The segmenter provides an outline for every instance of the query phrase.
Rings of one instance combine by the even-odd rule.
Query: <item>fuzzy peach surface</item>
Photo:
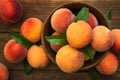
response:
[[[43,23],[40,19],[36,18],[29,18],[25,20],[21,27],[20,31],[23,36],[30,41],[36,43],[34,42],[38,42],[41,38],[41,32],[43,27]]]
[[[68,42],[72,47],[77,48],[82,48],[88,45],[90,42],[92,38],[92,29],[88,23],[84,21],[80,20],[76,23],[74,23],[74,22],[70,24],[67,30],[66,34]]]
[[[7,60],[8,61],[12,63],[18,63],[24,60],[26,56],[27,50],[26,48],[14,40],[12,39],[10,40],[9,40],[6,44],[4,48],[4,56]]]
[[[106,27],[101,25],[96,27],[93,29],[93,37],[91,43],[92,48],[93,48],[97,51],[102,52],[106,51],[111,48],[114,42],[114,38],[112,32]]]
[[[38,68],[41,67],[42,68],[47,66],[49,62],[49,60],[41,44],[41,46],[40,46],[34,45],[31,47],[30,48],[28,51],[27,56],[28,63],[34,68]]]
[[[73,49],[70,45],[66,45],[61,48],[60,49],[57,53],[56,56],[56,62],[57,64],[63,72],[70,73],[78,71],[84,64],[84,57],[83,53],[74,48]]]
[[[110,75],[114,74],[117,70],[118,66],[118,59],[117,58],[112,52],[108,51],[106,52],[107,54],[106,55],[101,62],[97,65],[96,64],[96,69],[102,74],[106,75]]]
[[[4,64],[0,63],[0,80],[8,80],[9,74],[8,70],[6,66]]]

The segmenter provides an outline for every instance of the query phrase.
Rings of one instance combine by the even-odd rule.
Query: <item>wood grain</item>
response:
[[[67,74],[62,72],[59,68],[51,64],[47,67],[42,69],[41,68],[37,69],[35,69],[28,75],[25,74],[24,71],[23,63],[16,64],[12,64],[5,60],[3,53],[4,46],[8,40],[12,38],[9,33],[10,32],[14,31],[15,32],[20,32],[20,28],[22,24],[25,20],[26,19],[30,17],[36,17],[40,19],[44,22],[47,17],[53,9],[54,9],[58,6],[65,3],[70,2],[76,1],[80,2],[84,2],[92,5],[97,7],[98,8],[104,13],[108,8],[112,6],[113,7],[112,14],[112,21],[111,25],[112,29],[115,28],[120,28],[120,1],[118,0],[19,0],[23,6],[24,10],[24,13],[23,17],[18,23],[10,25],[5,25],[0,23],[0,46],[1,44],[0,51],[0,62],[4,63],[8,68],[10,73],[10,77],[9,80],[51,80],[49,79],[56,80],[90,80],[91,76],[86,72],[84,72],[84,71],[71,74]],[[120,55],[118,56],[117,56],[119,60],[119,66],[118,70],[115,74],[110,76],[106,76],[100,75],[97,80],[119,80],[120,78]]]

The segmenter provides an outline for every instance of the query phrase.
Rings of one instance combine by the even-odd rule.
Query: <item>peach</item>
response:
[[[4,64],[0,63],[0,80],[8,80],[9,74],[8,70],[6,66]]]
[[[41,33],[43,26],[43,22],[37,18],[29,18],[25,20],[21,27],[20,31],[23,36],[30,41],[34,43],[39,41],[41,38]]]
[[[89,13],[88,22],[88,23],[91,27],[92,29],[97,26],[98,26],[98,22],[96,17],[94,17],[96,16],[91,13]]]
[[[50,45],[53,50],[53,51],[57,52],[62,46],[54,44],[50,44]],[[51,35],[59,35],[59,33],[57,32],[55,32]]]
[[[4,48],[4,56],[6,59],[8,61],[12,63],[17,63],[21,62],[25,59],[27,50],[26,48],[17,42],[13,39],[12,39],[10,40],[6,43],[6,44]]]
[[[66,45],[61,48],[59,50],[56,55],[56,62],[60,69],[64,72],[68,73],[72,73],[78,71],[84,64],[84,54],[76,49],[70,46],[70,45]]]
[[[49,62],[49,60],[44,50],[42,45],[38,46],[36,45],[34,45],[30,47],[27,54],[27,59],[28,63],[34,68],[38,68],[41,67],[42,68],[47,66]]]
[[[56,32],[63,33],[65,32],[68,26],[73,20],[74,16],[70,10],[66,8],[61,8],[57,10],[53,13],[53,14],[51,18],[51,23],[52,27]]]
[[[76,23],[74,23],[74,22],[70,24],[67,30],[66,34],[68,42],[72,47],[77,48],[82,48],[89,44],[92,38],[92,29],[88,23],[84,21],[80,20]]]
[[[117,58],[112,52],[108,51],[107,51],[105,56],[102,61],[98,64],[97,63],[96,68],[101,74],[106,75],[110,75],[114,74],[117,70],[118,66],[118,59]]]
[[[97,51],[102,52],[106,51],[112,47],[114,40],[112,32],[106,27],[101,25],[102,26],[98,26],[93,29],[93,38],[91,42],[91,44],[92,48],[93,48]]]
[[[17,0],[0,0],[0,21],[5,24],[11,23],[15,23],[20,20],[23,14],[23,8],[19,1]]]
[[[120,52],[120,29],[113,29],[112,32],[114,37],[114,41],[113,46],[112,45],[111,51],[117,54],[119,54]]]

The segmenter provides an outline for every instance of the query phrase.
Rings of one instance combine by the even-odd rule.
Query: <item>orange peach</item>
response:
[[[8,80],[9,74],[8,70],[6,66],[4,64],[0,63],[0,80]]]
[[[42,45],[40,46],[34,45],[31,47],[30,48],[28,51],[27,56],[28,63],[34,68],[38,68],[41,67],[42,68],[47,66],[49,62],[49,60],[44,50]]]
[[[88,45],[90,42],[92,38],[92,29],[88,23],[84,21],[80,20],[76,23],[74,23],[74,22],[70,24],[67,30],[66,34],[68,42],[72,47],[77,48],[82,48]]]
[[[6,44],[4,48],[4,56],[6,59],[7,60],[12,63],[17,63],[21,62],[25,59],[27,50],[26,48],[14,40],[12,39],[10,40],[9,40]]]
[[[62,46],[54,44],[50,44],[50,45],[53,50],[53,51],[57,52]],[[59,33],[57,32],[55,32],[51,35],[59,35]]]
[[[63,33],[65,32],[68,26],[73,20],[74,16],[70,10],[66,8],[61,8],[57,10],[53,13],[53,14],[51,18],[51,23],[52,27],[56,32]]]
[[[113,46],[112,45],[111,51],[117,54],[119,54],[120,52],[120,29],[113,29],[112,32],[114,37],[114,41]]]
[[[107,51],[105,56],[101,62],[97,65],[96,64],[96,68],[101,74],[106,75],[110,75],[114,74],[117,70],[118,66],[118,59],[117,58],[112,52],[108,51]]]
[[[98,26],[93,29],[93,38],[91,42],[91,44],[92,48],[93,48],[97,51],[102,52],[106,51],[112,47],[114,40],[114,38],[112,33],[107,27],[100,25],[102,26]]]
[[[84,54],[76,49],[70,46],[70,45],[66,45],[61,48],[60,49],[57,53],[56,56],[56,62],[60,69],[64,72],[68,73],[72,73],[78,71],[84,64]]]
[[[20,20],[23,14],[23,8],[18,0],[0,0],[0,20],[1,22],[6,24],[10,23],[14,23]]]
[[[91,13],[89,13],[88,22],[88,23],[91,27],[92,29],[97,26],[98,26],[98,22],[96,17],[94,17],[96,16]]]
[[[20,31],[23,36],[30,41],[36,43],[34,42],[38,42],[41,38],[41,32],[43,27],[43,23],[40,19],[36,18],[27,18],[29,19],[25,20],[21,27]]]

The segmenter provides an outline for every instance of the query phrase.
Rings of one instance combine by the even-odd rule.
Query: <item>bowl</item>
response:
[[[43,28],[41,37],[42,41],[42,44],[45,50],[45,51],[47,54],[49,58],[52,62],[56,64],[55,58],[56,54],[51,48],[49,42],[47,42],[45,38],[46,36],[50,36],[54,31],[51,26],[51,17],[53,13],[57,10],[61,8],[67,8],[71,10],[73,14],[74,14],[76,15],[79,11],[81,9],[84,7],[88,7],[89,8],[89,12],[93,13],[96,17],[98,21],[99,25],[103,25],[108,27],[109,29],[109,23],[108,23],[106,18],[102,12],[97,8],[91,5],[85,3],[77,2],[69,2],[71,3],[66,3],[59,6],[52,11],[47,18],[44,23],[44,27]],[[99,53],[97,52],[95,55],[94,59],[93,61],[89,60],[84,63],[84,66],[79,70],[85,70],[94,66],[100,62],[103,58],[105,56],[105,52]]]

